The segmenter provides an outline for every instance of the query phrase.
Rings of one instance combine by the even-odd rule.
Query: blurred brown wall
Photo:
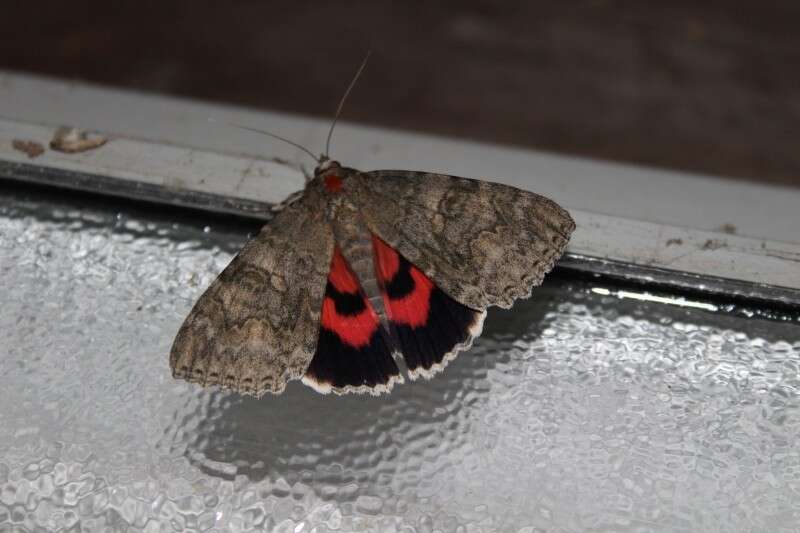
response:
[[[346,107],[346,120],[532,147],[567,153],[739,177],[800,185],[800,1],[640,1],[506,2],[469,0],[436,2],[375,0],[324,2],[212,1],[114,2],[93,0],[84,2],[9,2],[2,7],[0,69],[10,69],[328,117],[368,47],[373,50],[372,61]]]

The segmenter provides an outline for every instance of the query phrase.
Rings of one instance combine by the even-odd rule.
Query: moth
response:
[[[322,155],[304,191],[287,199],[273,218],[249,241],[195,304],[176,336],[170,355],[173,376],[205,385],[218,385],[245,394],[281,393],[289,380],[300,379],[318,392],[382,394],[405,380],[397,362],[401,362],[409,379],[432,378],[480,335],[488,307],[510,308],[516,299],[528,297],[564,251],[575,225],[569,214],[553,201],[537,194],[501,184],[440,174],[399,170],[358,171]]]

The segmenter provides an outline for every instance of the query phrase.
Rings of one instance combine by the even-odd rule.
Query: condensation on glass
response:
[[[490,311],[483,337],[436,379],[401,385],[388,397],[322,396],[295,382],[281,396],[253,399],[172,380],[166,355],[175,332],[196,298],[244,242],[246,230],[215,221],[210,228],[163,213],[138,211],[130,206],[89,204],[84,200],[5,190],[0,196],[0,333],[0,529],[85,530],[348,531],[795,531],[800,521],[800,335],[796,323],[745,317],[702,302],[693,307],[635,300],[604,284],[553,279],[510,311]]]

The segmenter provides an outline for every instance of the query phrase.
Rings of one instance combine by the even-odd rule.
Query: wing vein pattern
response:
[[[285,207],[246,245],[199,299],[183,324],[172,347],[170,361],[174,376],[203,384],[220,385],[246,394],[281,393],[288,380],[302,377],[309,365],[316,350],[322,305],[334,243],[333,231],[324,216],[324,205],[318,195],[307,195]]]
[[[540,284],[564,250],[575,225],[568,213],[554,202],[540,195],[501,184],[431,173],[399,171],[376,171],[359,174],[358,205],[369,229],[421,270],[448,295],[463,305],[480,311],[491,305],[509,308],[515,299],[529,296],[533,287]]]

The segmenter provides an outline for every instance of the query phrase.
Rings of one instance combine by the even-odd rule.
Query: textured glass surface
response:
[[[142,212],[127,204],[101,204],[70,195],[59,197],[0,189],[0,334],[0,529],[104,531],[108,530],[327,531],[796,531],[800,520],[800,336],[796,324],[713,311],[624,298],[617,288],[599,283],[553,280],[509,311],[490,311],[483,337],[436,379],[402,385],[385,397],[321,396],[295,381],[282,396],[252,399],[172,380],[166,358],[174,334],[195,299],[243,241],[248,228],[213,219],[210,229],[168,211]]]

